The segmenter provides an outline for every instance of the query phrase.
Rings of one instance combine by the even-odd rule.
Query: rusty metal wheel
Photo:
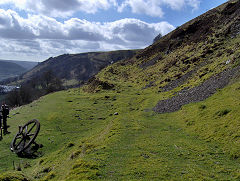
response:
[[[34,119],[32,120],[31,120],[23,126],[19,126],[19,131],[13,139],[10,146],[11,146],[11,151],[15,152],[15,153],[19,154],[23,152],[31,146],[31,144],[33,144],[40,130],[40,124],[38,120]]]

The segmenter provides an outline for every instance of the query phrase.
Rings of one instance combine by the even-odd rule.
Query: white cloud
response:
[[[18,56],[25,57],[29,56],[30,57],[41,58],[45,58],[65,53],[77,53],[89,51],[98,51],[120,49],[130,49],[143,48],[151,44],[155,36],[156,36],[160,33],[164,35],[174,29],[172,25],[166,22],[154,23],[148,23],[135,19],[124,19],[112,22],[98,23],[100,22],[90,22],[86,20],[82,20],[77,18],[72,18],[63,22],[60,22],[53,18],[41,15],[30,15],[26,18],[20,17],[19,14],[11,10],[4,10],[0,9],[0,51],[2,52],[0,58],[5,54],[5,56],[14,55],[18,54]]]
[[[132,10],[133,13],[142,14],[144,14],[156,17],[162,17],[164,13],[163,12],[161,6],[160,8],[161,1],[153,0],[126,0],[119,6],[118,11],[121,12],[127,7],[129,6]]]
[[[190,7],[194,10],[198,9],[200,5],[200,0],[125,0],[123,3],[118,6],[118,10],[119,12],[123,12],[125,8],[130,7],[132,11],[132,13],[143,14],[155,17],[162,17],[164,14],[163,10],[161,9],[165,6],[169,7],[173,10],[180,10],[184,8],[189,6]]]
[[[162,3],[168,6],[170,6],[171,9],[175,10],[179,10],[183,8],[186,2],[186,0],[162,0]]]
[[[0,5],[3,4],[10,4],[19,9],[22,10],[33,13],[42,14],[54,17],[64,17],[73,15],[75,12],[80,11],[88,13],[95,13],[100,10],[106,10],[115,5],[116,5],[116,1],[114,0],[0,0]]]
[[[200,5],[200,1],[198,0],[187,0],[187,4],[193,8],[193,10],[197,10],[198,9]]]
[[[16,8],[22,10],[36,14],[41,14],[53,17],[61,17],[65,18],[73,15],[74,13],[79,11],[87,13],[93,14],[101,10],[107,10],[111,8],[116,7],[119,12],[123,12],[125,8],[130,8],[133,13],[140,14],[144,14],[149,16],[158,17],[162,17],[164,14],[162,7],[166,6],[174,10],[180,10],[186,7],[190,7],[194,10],[198,9],[200,5],[200,0],[125,0],[121,3],[117,3],[117,0],[0,0],[0,4],[10,4]]]

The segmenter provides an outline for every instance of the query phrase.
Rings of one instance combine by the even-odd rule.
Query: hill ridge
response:
[[[239,1],[228,1],[228,2],[182,26],[132,57],[109,65],[103,69],[81,88],[70,89],[49,94],[29,104],[12,110],[9,121],[11,134],[17,132],[19,124],[24,124],[26,120],[37,119],[41,122],[41,130],[36,141],[44,145],[36,154],[36,159],[20,158],[10,153],[8,144],[12,138],[12,134],[6,135],[0,143],[0,153],[1,157],[0,168],[0,180],[105,180],[240,180],[239,164],[240,160],[240,120],[240,74],[240,37],[238,25],[240,13]],[[12,171],[12,164],[13,160],[20,167],[22,171]],[[208,24],[204,28],[204,22]],[[167,107],[167,111],[163,108]]]
[[[16,84],[23,84],[29,81],[41,78],[45,72],[50,71],[57,77],[63,81],[66,86],[76,86],[83,83],[80,82],[86,81],[92,76],[94,75],[106,66],[110,64],[123,59],[132,57],[138,50],[118,50],[120,51],[98,52],[92,52],[76,54],[66,54],[60,55],[56,57],[51,57],[44,61],[40,63],[35,67],[22,75],[14,79],[6,80],[5,83]]]
[[[27,70],[23,67],[17,64],[12,62],[2,61],[0,59],[0,80],[6,79],[7,78],[16,76],[21,74]]]

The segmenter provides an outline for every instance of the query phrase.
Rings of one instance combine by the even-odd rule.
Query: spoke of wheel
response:
[[[32,136],[36,134],[32,133],[31,134],[27,134],[27,136]]]
[[[22,138],[22,135],[18,135],[17,137],[16,135],[16,139]]]
[[[28,130],[28,126],[26,126],[25,129],[25,133],[28,133],[27,128]]]
[[[17,148],[21,143],[22,143],[23,139],[21,139],[21,141],[15,146],[17,150]]]
[[[25,147],[26,143],[26,139],[24,139],[24,143],[23,148]]]
[[[36,123],[34,123],[34,124],[29,130],[27,133],[28,134],[31,132],[34,127],[35,127]]]

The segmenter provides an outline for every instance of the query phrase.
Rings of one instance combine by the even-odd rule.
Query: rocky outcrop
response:
[[[240,74],[240,66],[237,67],[232,69],[229,69],[225,70],[217,75],[212,77],[204,82],[200,85],[196,87],[189,89],[180,91],[177,95],[171,98],[164,100],[159,101],[157,105],[152,109],[156,112],[161,113],[173,112],[179,110],[183,105],[191,103],[196,102],[202,101],[214,94],[217,90],[225,87],[233,77]]]

